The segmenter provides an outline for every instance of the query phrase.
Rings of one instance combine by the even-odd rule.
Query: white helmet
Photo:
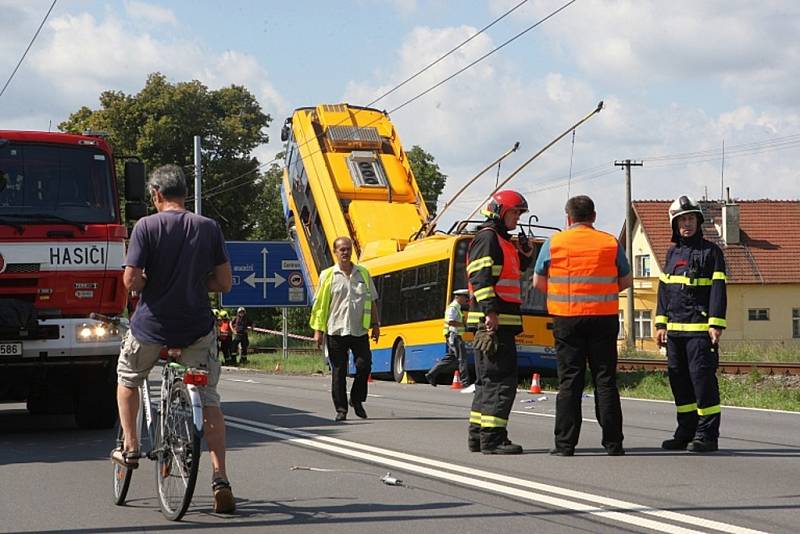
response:
[[[688,213],[698,213],[698,224],[702,224],[704,220],[702,210],[698,202],[685,195],[682,195],[671,203],[669,210],[670,223],[673,224],[674,220],[681,215]]]

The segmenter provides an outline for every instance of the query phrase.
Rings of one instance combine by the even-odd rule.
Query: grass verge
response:
[[[800,411],[800,381],[797,377],[765,376],[755,371],[745,375],[718,375],[721,403],[725,405],[794,411]],[[648,372],[618,373],[618,385],[622,396],[646,399],[673,400],[668,378],[665,372],[656,371]],[[558,386],[556,379],[548,378],[543,380],[542,387],[549,390],[557,390]],[[587,392],[592,392],[591,381],[587,376]]]

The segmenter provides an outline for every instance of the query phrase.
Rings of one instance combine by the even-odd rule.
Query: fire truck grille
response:
[[[8,264],[6,267],[5,273],[34,273],[40,271],[40,263],[17,263],[15,264]]]

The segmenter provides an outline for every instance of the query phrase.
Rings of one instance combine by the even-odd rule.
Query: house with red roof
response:
[[[800,201],[754,200],[704,201],[700,202],[704,214],[703,235],[720,246],[725,255],[728,281],[727,331],[723,335],[723,349],[744,342],[756,344],[800,343]],[[654,324],[658,279],[671,243],[672,234],[668,214],[669,201],[644,200],[632,202],[634,217],[632,230],[634,283],[634,330],[637,348],[656,350]],[[625,325],[626,293],[621,292],[620,299],[621,338],[626,339]],[[625,229],[623,224],[620,241],[624,243]]]

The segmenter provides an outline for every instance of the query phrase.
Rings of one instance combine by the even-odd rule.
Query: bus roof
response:
[[[436,234],[410,243],[401,251],[364,261],[363,265],[368,268],[371,274],[378,274],[386,270],[395,268],[399,264],[414,265],[451,257],[457,240],[471,240],[473,236]]]

